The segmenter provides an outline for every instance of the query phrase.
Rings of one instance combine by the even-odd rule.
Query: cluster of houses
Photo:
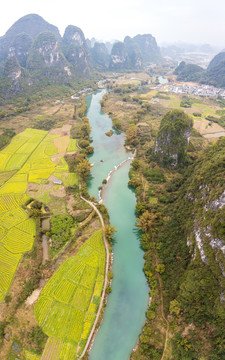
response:
[[[174,83],[168,87],[168,91],[180,94],[192,94],[198,96],[210,97],[214,97],[216,98],[219,96],[223,98],[225,98],[225,89],[219,88],[213,87],[215,86],[205,85],[197,85],[191,86],[186,84],[182,84]]]
[[[82,95],[86,94],[91,91],[93,90],[90,88],[86,88],[78,92],[71,96],[71,99],[74,100],[78,100],[81,94]]]
[[[108,79],[101,80],[97,82],[98,87],[100,88],[105,85],[105,84],[110,83],[111,80],[107,78]]]

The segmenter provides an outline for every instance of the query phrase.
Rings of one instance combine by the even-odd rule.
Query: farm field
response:
[[[40,357],[35,354],[31,352],[26,351],[25,354],[25,359],[28,360],[40,360]]]
[[[61,176],[68,186],[78,182],[76,174],[69,174],[68,166],[62,154],[57,158],[57,162],[51,159],[57,155],[59,151],[66,150],[70,142],[69,136],[51,135],[46,131],[26,128],[26,130],[14,137],[9,145],[0,152],[0,246],[0,302],[3,300],[9,288],[20,260],[23,254],[32,249],[34,240],[36,233],[36,224],[34,219],[30,218],[27,213],[22,207],[31,195],[36,198],[46,203],[51,199],[51,191],[54,195],[53,203],[60,192],[64,191],[64,185],[57,185],[49,184],[49,193],[44,192],[41,187],[39,199],[35,192],[30,195],[29,188],[30,183],[35,187],[36,192],[50,176],[58,175]],[[57,148],[54,142],[57,140]],[[62,138],[62,145],[59,144]]]
[[[102,231],[98,229],[90,238],[79,250],[77,254],[64,262],[49,280],[44,287],[38,300],[34,307],[35,315],[39,325],[45,334],[49,336],[41,360],[50,359],[54,360],[59,359],[68,359],[76,358],[81,354],[83,350],[93,325],[99,305],[104,282],[105,264],[105,250],[102,235]]]

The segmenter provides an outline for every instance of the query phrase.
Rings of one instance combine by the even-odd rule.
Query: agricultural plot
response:
[[[26,129],[24,132],[14,137],[9,145],[4,149],[0,153],[0,171],[8,171],[20,169],[29,157],[31,153],[41,142],[47,134],[45,131],[30,129]],[[21,152],[21,148],[22,150],[24,152]]]
[[[13,194],[4,194],[0,196],[0,225],[1,223],[0,232],[0,270],[1,274],[0,281],[0,302],[3,300],[9,288],[14,275],[23,253],[31,249],[32,248],[36,230],[36,225],[33,219],[29,219],[27,213],[20,207],[26,199],[26,196],[17,196]]]
[[[78,185],[78,177],[76,173],[69,173],[68,176],[64,182],[65,187],[66,186],[69,186]]]
[[[37,355],[31,352],[27,351],[25,351],[25,360],[40,360],[40,357]]]
[[[67,149],[67,152],[71,152],[79,150],[77,146],[77,144],[76,139],[70,139],[69,145]]]
[[[66,172],[70,182],[76,181],[72,174],[69,178],[68,166],[63,157],[59,158],[59,164],[52,161],[51,156],[56,155],[60,151],[66,150],[69,144],[69,137],[61,137],[49,134],[45,131],[32,129],[28,128],[23,132],[15,136],[9,145],[0,152],[0,250],[0,302],[3,300],[9,288],[15,273],[17,267],[23,254],[32,249],[34,240],[36,233],[36,224],[34,220],[30,219],[28,215],[21,206],[25,203],[28,198],[26,194],[27,188],[29,182],[40,184],[51,176],[56,171],[60,173]],[[55,145],[54,140],[57,140]]]
[[[59,154],[64,153],[66,152],[70,142],[70,140],[69,136],[63,136],[59,137],[56,137],[54,140],[54,145],[55,145],[57,149]]]
[[[0,173],[0,185],[1,187],[4,183],[5,182],[11,178],[15,173],[15,171],[10,171],[12,172],[4,172]]]
[[[98,308],[103,287],[105,268],[101,265],[105,263],[105,251],[101,229],[93,234],[89,240],[80,248],[76,256],[74,256],[65,261],[49,280],[42,291],[38,301],[34,307],[35,315],[39,324],[44,332],[49,336],[49,338],[41,359],[50,359],[54,360],[62,358],[65,359],[77,358],[82,352],[92,328]]]

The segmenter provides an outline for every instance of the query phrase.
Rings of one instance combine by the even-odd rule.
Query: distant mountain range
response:
[[[159,48],[154,37],[150,34],[142,35],[138,35],[133,38],[127,36],[123,42],[117,42],[113,45],[96,42],[93,38],[90,40],[86,39],[81,29],[72,25],[68,25],[62,38],[57,27],[45,21],[41,16],[34,14],[30,14],[21,18],[13,24],[4,36],[0,37],[0,71],[1,79],[0,92],[7,98],[21,91],[28,91],[33,86],[41,85],[46,86],[56,83],[70,86],[78,79],[90,79],[94,72],[104,70],[112,70],[141,69],[146,63],[153,62],[160,62],[162,59]],[[107,50],[111,48],[111,54]]]
[[[175,70],[174,73],[177,77],[179,81],[191,81],[198,82],[211,85],[218,87],[225,87],[225,51],[222,51],[213,58],[209,64],[206,70],[196,65],[192,64],[188,64],[183,61],[179,65]]]

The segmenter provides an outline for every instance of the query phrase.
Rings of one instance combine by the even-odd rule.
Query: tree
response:
[[[175,299],[171,301],[170,304],[169,310],[170,314],[174,314],[178,316],[181,310],[180,305],[180,303]]]
[[[79,142],[79,146],[82,148],[87,148],[89,145],[89,141],[87,140],[80,140]]]
[[[115,227],[115,226],[106,225],[105,228],[105,236],[107,241],[110,242],[113,237],[114,233],[116,232]]]
[[[86,147],[85,151],[86,155],[92,154],[94,152],[94,148],[95,147],[90,146]]]
[[[139,229],[146,233],[152,233],[154,225],[155,225],[156,220],[159,216],[159,214],[148,213],[150,212],[146,210],[139,218],[137,218],[138,225]]]
[[[163,274],[165,271],[165,265],[163,264],[158,264],[156,268],[156,270],[159,274]]]
[[[41,209],[33,208],[32,207],[29,211],[29,216],[32,218],[39,218],[37,217],[41,216],[42,212]]]
[[[136,211],[138,214],[142,214],[147,210],[147,206],[145,202],[137,202],[136,205]]]
[[[88,161],[89,160],[84,159],[83,160],[78,163],[80,164],[78,164],[76,169],[79,177],[84,181],[86,180],[89,175],[90,171],[91,165]]]
[[[133,125],[129,127],[126,132],[126,138],[125,143],[126,145],[130,145],[134,146],[137,145],[138,141],[137,136],[138,129],[136,125]]]
[[[122,128],[121,121],[117,118],[113,118],[113,125],[117,130],[121,130]]]
[[[86,138],[84,137],[89,137],[89,135],[91,131],[91,125],[90,127],[89,123],[84,123],[81,127],[81,137]]]

